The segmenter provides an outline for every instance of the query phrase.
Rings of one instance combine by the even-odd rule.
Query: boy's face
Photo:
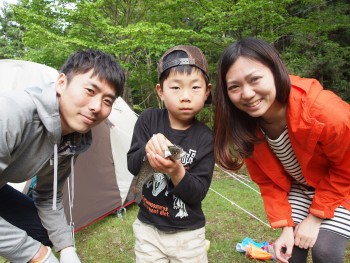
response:
[[[101,81],[97,76],[92,76],[93,69],[86,73],[73,76],[69,83],[67,83],[67,79],[65,74],[60,74],[56,86],[56,90],[58,98],[61,121],[62,135],[65,135],[74,132],[85,133],[109,116],[113,103],[116,98],[116,93],[114,88],[105,81]]]
[[[211,85],[206,86],[205,80],[200,70],[194,68],[191,72],[191,74],[179,73],[175,71],[171,71],[167,79],[164,80],[162,88],[158,83],[156,89],[159,96],[164,103],[166,108],[168,109],[170,122],[172,128],[181,130],[182,129],[187,129],[192,123],[194,116],[202,109],[211,89]]]

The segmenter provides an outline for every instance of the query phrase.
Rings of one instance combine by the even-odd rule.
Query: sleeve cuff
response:
[[[274,228],[278,228],[287,227],[285,226],[293,227],[295,225],[293,220],[291,219],[287,220],[289,219],[285,219],[281,220],[272,222],[270,222],[271,227]]]

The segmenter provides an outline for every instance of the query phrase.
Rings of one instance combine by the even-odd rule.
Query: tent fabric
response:
[[[78,156],[75,163],[74,194],[73,207],[72,212],[75,230],[78,231],[112,213],[117,210],[126,206],[134,202],[132,193],[130,195],[134,176],[128,171],[127,167],[126,154],[130,146],[133,129],[135,123],[137,119],[136,115],[123,99],[119,97],[113,105],[112,111],[108,119],[92,129],[93,142],[90,148],[85,152]],[[0,90],[11,89],[20,89],[49,82],[56,81],[58,75],[58,71],[45,65],[33,62],[20,60],[6,60],[0,60]],[[67,182],[64,191],[64,203],[66,216],[68,221],[70,220],[68,193]],[[31,180],[20,184],[8,183],[20,191],[27,193]]]
[[[77,231],[97,221],[119,209],[128,205],[134,202],[132,195],[127,196],[133,181],[133,175],[127,170],[126,154],[130,146],[132,130],[137,118],[135,114],[129,107],[124,100],[118,98],[113,106],[112,112],[107,120],[92,129],[93,142],[90,148],[78,157],[75,166],[74,200],[73,213],[73,217],[76,231]],[[69,212],[69,207],[67,187],[65,187],[64,196],[64,202],[65,210],[68,220]]]
[[[132,189],[131,185],[132,185],[131,181],[134,180],[134,176],[128,171],[127,164],[127,153],[130,147],[131,143],[134,126],[136,122],[138,117],[136,113],[132,110],[124,100],[119,97],[114,104],[113,109],[108,119],[113,125],[111,128],[110,137],[112,146],[113,145],[112,149],[113,159],[117,161],[115,167],[115,173],[117,176],[117,181],[120,191],[121,198],[124,205],[134,201],[134,196],[128,197],[128,192]]]
[[[56,81],[58,75],[58,71],[48,66],[41,64],[29,61],[16,60],[8,59],[0,59],[0,90],[7,89],[22,89],[26,87],[32,86],[43,83],[52,82]]]

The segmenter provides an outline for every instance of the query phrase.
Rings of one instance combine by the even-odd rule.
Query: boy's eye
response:
[[[169,88],[172,89],[176,90],[181,89],[179,87],[175,86]]]
[[[202,87],[198,86],[193,86],[193,89],[200,89]]]

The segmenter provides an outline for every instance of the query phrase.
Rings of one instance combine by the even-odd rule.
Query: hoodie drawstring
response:
[[[70,179],[69,177],[67,181],[68,183],[68,194],[69,202],[70,220],[70,225],[72,238],[74,247],[75,247],[74,227],[73,215],[73,211],[74,195],[74,154],[71,158],[71,174]]]
[[[54,174],[53,191],[53,200],[52,209],[55,210],[57,209],[57,179],[58,161],[58,147],[56,143],[54,146]]]
[[[74,191],[74,158],[76,151],[76,147],[74,143],[70,143],[75,141],[74,133],[70,138],[61,140],[60,149],[58,149],[58,145],[54,143],[54,152],[53,157],[54,173],[53,192],[53,196],[52,209],[57,211],[57,199],[58,177],[58,150],[60,155],[64,156],[71,155],[71,171],[70,176],[67,178],[68,194],[70,223],[69,223],[71,230],[71,235],[73,242],[75,248],[74,226],[73,215]]]

